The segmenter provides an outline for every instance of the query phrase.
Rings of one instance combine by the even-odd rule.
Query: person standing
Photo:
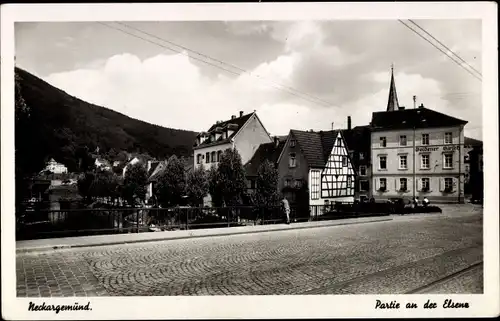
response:
[[[284,196],[282,200],[282,207],[285,213],[286,217],[286,224],[290,224],[290,208],[289,203],[285,196]]]

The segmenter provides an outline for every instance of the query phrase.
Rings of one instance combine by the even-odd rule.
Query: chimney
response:
[[[405,108],[405,106],[399,106],[398,110],[404,110]]]
[[[233,115],[232,114],[231,119],[235,119],[236,117],[237,116]]]
[[[413,102],[414,110],[416,107],[416,98],[417,98],[415,94],[413,97]]]
[[[351,116],[348,116],[347,119],[347,129],[350,130],[351,130]]]
[[[419,107],[420,108],[424,108],[424,106],[422,102]]]
[[[240,111],[239,113],[239,117],[242,117],[243,115],[243,111]]]
[[[278,147],[279,143],[279,137],[275,136],[274,139],[275,146]]]

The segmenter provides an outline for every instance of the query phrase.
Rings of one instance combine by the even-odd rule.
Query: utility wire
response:
[[[465,70],[470,74],[480,81],[482,81],[483,80],[474,73],[464,66],[464,65],[457,61],[451,56],[446,52],[437,46],[417,31],[401,20],[399,19],[397,20],[401,23],[420,37],[429,43],[449,58],[459,66]]]
[[[192,59],[196,60],[238,76],[243,74],[243,72],[236,72],[218,65],[202,59],[194,56],[190,56],[185,53],[171,48],[159,43],[142,37],[135,34],[119,28],[110,25],[102,22],[97,22],[107,27],[124,33],[134,37],[148,42],[177,53],[187,56]],[[289,90],[283,89],[276,86],[270,85],[272,87],[302,99],[313,103],[320,104],[320,102],[322,106],[333,106],[332,104],[310,95],[309,96],[313,97],[317,100],[312,100],[302,96]],[[301,95],[309,95],[303,93]],[[256,77],[261,78],[260,75]],[[294,90],[300,93],[298,90]],[[279,85],[283,87],[285,86]]]
[[[283,85],[273,81],[265,78],[259,75],[254,74],[251,72],[235,65],[223,61],[184,46],[178,44],[172,41],[170,41],[135,27],[126,24],[121,22],[115,22],[125,27],[139,32],[149,36],[165,42],[169,44],[183,49],[219,63],[235,69],[243,73],[246,73],[255,77],[263,79],[274,84],[278,86],[312,98],[328,105],[332,105],[332,103],[321,99],[317,97],[288,86]]]
[[[422,27],[412,20],[411,19],[407,19],[418,28],[428,35],[446,49],[459,59],[462,62],[468,66],[480,76],[482,77],[482,74],[472,66],[468,63],[452,50],[445,45]]]

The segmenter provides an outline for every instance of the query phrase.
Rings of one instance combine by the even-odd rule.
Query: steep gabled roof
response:
[[[291,130],[292,135],[296,138],[297,143],[301,149],[310,168],[324,167],[332,150],[340,130],[335,130],[315,132],[307,131]]]
[[[230,142],[233,137],[236,136],[241,129],[246,123],[256,112],[252,112],[252,113],[239,117],[221,122],[213,124],[207,132],[209,134],[219,128],[223,129],[227,127],[232,125],[236,125],[237,129],[228,137],[223,140],[222,135],[216,140],[212,140],[210,136],[206,141],[201,144],[194,147],[194,149],[205,148],[203,147],[213,146]]]
[[[278,143],[274,142],[262,144],[260,145],[250,160],[246,163],[244,167],[246,176],[257,176],[258,170],[261,164],[266,160],[270,161],[271,163],[276,164],[283,148],[285,146],[286,140],[280,139]]]
[[[148,172],[148,182],[155,182],[163,171],[166,169],[167,161],[168,160],[163,160],[165,161],[155,162],[154,170],[150,170],[150,172]],[[153,169],[153,165],[152,163],[151,169]]]
[[[323,155],[323,159],[324,163],[326,163],[330,154],[331,153],[338,135],[339,131],[340,130],[333,130],[329,131],[323,132],[318,132],[321,138]]]
[[[322,141],[319,133],[315,132],[295,130],[291,130],[291,136],[295,138],[297,142],[297,144],[300,148],[310,168],[311,167],[322,167],[325,165],[323,152]]]
[[[388,130],[401,129],[424,128],[447,127],[462,125],[464,125],[468,122],[436,111],[424,107],[420,107],[415,109],[409,109],[385,112],[374,112],[372,115],[372,120],[371,122],[372,130]]]

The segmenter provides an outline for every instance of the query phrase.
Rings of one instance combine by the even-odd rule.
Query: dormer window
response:
[[[296,146],[296,140],[295,139],[291,139],[290,142],[290,147],[292,147],[292,148]]]

